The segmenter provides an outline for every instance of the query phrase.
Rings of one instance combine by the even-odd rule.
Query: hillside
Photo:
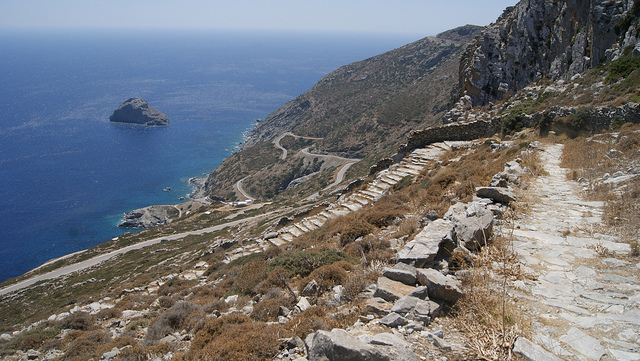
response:
[[[242,204],[185,205],[173,222],[126,235],[91,249],[46,264],[21,277],[5,282],[0,290],[0,357],[7,360],[386,360],[637,360],[640,353],[640,244],[640,54],[637,50],[640,8],[630,1],[569,1],[523,0],[486,29],[463,27],[336,70],[308,92],[278,110],[256,128],[249,142],[210,175],[206,186],[211,198],[259,198]],[[422,47],[444,54],[431,74],[413,54]],[[330,181],[345,172],[362,177],[347,187],[331,187]],[[355,129],[371,123],[384,137]],[[582,64],[572,67],[566,55],[582,54]],[[367,83],[366,73],[378,80],[365,89],[357,79]],[[600,51],[606,56],[602,62],[589,60]],[[340,128],[313,126],[315,121]],[[349,110],[362,115],[348,118]],[[399,151],[393,159],[380,159]],[[568,32],[576,37],[566,43]]]
[[[253,195],[260,199],[270,198],[284,191],[292,180],[318,171],[319,167],[314,168],[308,156],[304,162],[299,158],[293,157],[287,161],[280,160],[278,151],[272,143],[275,138],[287,132],[322,139],[305,144],[315,153],[337,155],[349,158],[365,158],[353,168],[354,174],[366,175],[369,167],[383,157],[392,155],[404,140],[409,131],[438,124],[439,117],[446,111],[457,82],[457,73],[461,54],[465,47],[474,37],[481,28],[473,26],[465,26],[429,37],[377,56],[342,67],[327,75],[308,91],[275,111],[255,126],[242,150],[227,159],[211,173],[206,184],[206,192],[213,199],[233,199],[233,184],[248,175],[246,189],[253,189]],[[324,183],[328,183],[332,173],[318,175],[325,176]]]

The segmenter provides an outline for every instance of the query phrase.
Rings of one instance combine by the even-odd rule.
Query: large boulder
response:
[[[467,204],[463,203],[459,203],[451,207],[445,215],[445,219],[451,220],[454,224],[454,230],[455,236],[459,244],[463,246],[467,249],[474,250],[478,249],[486,244],[492,235],[494,215],[487,207],[485,203],[473,202]]]
[[[427,287],[430,299],[442,300],[453,303],[457,301],[463,294],[460,288],[459,281],[450,276],[446,276],[434,269],[418,269],[417,272],[418,281],[423,285]]]
[[[351,336],[345,331],[341,329],[334,329],[331,331],[317,331],[310,340],[310,344],[307,344],[309,361],[325,361],[340,360],[347,361],[351,360],[382,361],[390,361],[390,358],[381,351]]]
[[[395,281],[401,282],[408,285],[415,285],[417,281],[416,276],[416,268],[410,265],[403,263],[398,263],[392,267],[387,267],[383,269],[382,274],[383,276]]]
[[[373,296],[382,298],[386,301],[392,302],[397,300],[407,295],[413,291],[416,287],[409,286],[403,283],[391,280],[385,277],[379,277],[376,286],[377,286]]]
[[[449,248],[453,249],[455,246],[455,240],[453,232],[453,224],[450,220],[438,219],[430,223],[409,242],[405,246],[397,255],[397,261],[413,265],[416,267],[422,267],[429,266],[436,257],[441,248]]]
[[[494,201],[499,203],[508,204],[516,200],[516,196],[510,188],[498,187],[477,187],[476,190],[476,196],[483,198],[488,198]]]
[[[130,98],[121,104],[110,117],[110,122],[117,122],[139,124],[151,126],[163,126],[168,125],[169,121],[167,115],[150,106],[145,99],[139,98]]]

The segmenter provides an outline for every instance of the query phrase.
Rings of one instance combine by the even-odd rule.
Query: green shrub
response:
[[[343,252],[336,250],[328,250],[321,252],[309,252],[305,251],[285,253],[279,255],[270,261],[268,268],[272,270],[280,268],[287,270],[293,276],[298,275],[301,277],[305,277],[317,268],[329,264],[342,260],[349,261],[349,257]]]
[[[633,71],[640,68],[640,57],[636,57],[631,55],[625,55],[612,62],[609,67],[609,73],[605,79],[605,82],[610,83],[614,82],[621,78],[625,78],[629,76]]]

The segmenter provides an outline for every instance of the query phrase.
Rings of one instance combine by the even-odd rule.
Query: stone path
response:
[[[593,227],[601,222],[603,202],[584,201],[580,196],[579,184],[567,180],[564,169],[559,167],[562,145],[550,145],[540,154],[549,175],[537,179],[528,191],[531,196],[536,197],[528,214],[515,221],[513,236],[514,249],[519,254],[524,269],[535,276],[536,281],[517,281],[511,295],[532,320],[533,333],[529,339],[549,352],[538,354],[533,353],[530,359],[543,360],[640,360],[640,282],[638,275],[640,268],[639,259],[626,257],[630,250],[629,244],[617,243],[615,238],[593,232]]]
[[[237,258],[256,252],[261,252],[272,246],[280,246],[290,242],[299,237],[324,225],[327,221],[360,209],[376,201],[386,194],[388,190],[398,183],[406,176],[417,176],[426,167],[431,167],[438,158],[446,151],[451,149],[451,144],[460,142],[443,142],[433,144],[424,148],[417,149],[403,159],[400,163],[392,165],[389,169],[379,172],[376,178],[366,188],[353,193],[347,197],[339,199],[336,203],[332,204],[320,213],[306,218],[294,224],[288,226],[280,230],[277,237],[266,239],[261,239],[228,252],[223,262],[228,263]]]

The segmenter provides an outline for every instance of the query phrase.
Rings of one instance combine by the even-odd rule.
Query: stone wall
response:
[[[444,141],[466,141],[489,137],[500,131],[500,119],[498,118],[489,121],[479,121],[467,123],[454,123],[430,128],[418,131],[412,131],[409,136],[407,143],[400,148],[399,152],[405,154],[415,149],[420,148],[433,143]]]

